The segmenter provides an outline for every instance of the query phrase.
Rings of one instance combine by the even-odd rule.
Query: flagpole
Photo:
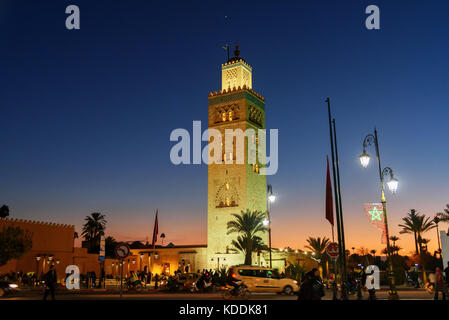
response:
[[[344,227],[343,218],[342,201],[341,196],[340,179],[339,168],[338,147],[337,142],[336,127],[335,120],[334,118],[332,122],[333,124],[334,137],[335,155],[336,166],[337,180],[337,186],[339,201],[338,200],[339,205],[340,223],[340,228],[342,244],[342,249],[344,253],[344,257],[343,261],[344,271],[345,281],[347,281],[347,270],[346,253],[345,240]]]
[[[342,245],[340,217],[339,196],[338,198],[336,175],[336,166],[334,150],[334,140],[332,128],[331,112],[330,103],[330,99],[328,98],[324,101],[327,102],[328,108],[328,116],[330,137],[330,141],[332,162],[332,166],[333,174],[335,205],[337,228],[337,233],[339,253],[339,258],[340,270],[342,289],[342,294],[341,298],[344,300],[348,299],[346,292],[346,288],[345,279],[346,281],[345,272],[345,265],[343,261],[346,259],[345,255],[347,254],[342,250]]]
[[[154,226],[153,230],[152,247],[153,251],[152,249],[151,267],[150,278],[150,288],[154,271],[154,267],[155,251],[155,245],[157,240],[158,226],[158,208],[156,211]]]

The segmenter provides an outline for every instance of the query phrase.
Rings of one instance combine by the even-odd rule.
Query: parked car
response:
[[[299,287],[297,281],[289,278],[281,277],[277,271],[269,268],[254,266],[232,266],[230,268],[235,276],[235,279],[242,280],[244,285],[247,287],[250,292],[265,292],[282,293],[290,295],[299,290]]]
[[[0,297],[3,297],[7,295],[12,294],[18,291],[18,285],[15,283],[8,281],[1,280],[0,283]]]

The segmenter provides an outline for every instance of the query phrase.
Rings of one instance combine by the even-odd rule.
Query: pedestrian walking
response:
[[[446,283],[449,287],[449,260],[447,264],[448,265],[444,270],[446,282]]]
[[[305,275],[305,279],[302,284],[298,293],[298,301],[305,300],[321,300],[324,295],[325,295],[324,290],[324,286],[322,281],[320,277],[319,270],[314,268]]]
[[[52,266],[51,264],[50,269],[44,276],[45,286],[43,300],[46,300],[49,293],[51,294],[51,299],[55,301],[55,286],[57,282],[57,276],[56,271],[53,264]]]
[[[445,284],[441,270],[439,267],[437,267],[435,273],[435,293],[434,300],[438,300],[439,291],[441,291],[442,295],[442,300],[446,300],[446,296],[447,288]]]
[[[155,284],[154,288],[157,289],[158,289],[158,286],[159,276],[157,273],[155,276]]]

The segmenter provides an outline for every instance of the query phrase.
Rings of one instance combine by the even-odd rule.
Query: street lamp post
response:
[[[272,254],[271,235],[271,218],[270,214],[271,208],[270,204],[275,201],[275,196],[272,192],[272,186],[268,184],[267,189],[267,217],[263,222],[264,226],[268,227],[269,241],[269,252],[270,268],[272,268]]]
[[[434,218],[434,222],[436,226],[437,235],[438,245],[438,252],[441,258],[441,246],[439,232],[439,228],[438,224],[440,220],[438,216],[435,216]]]
[[[39,255],[37,256],[36,257],[36,279],[38,278],[39,270],[39,262],[41,258]]]
[[[378,164],[379,175],[380,179],[381,191],[381,201],[383,208],[383,214],[384,218],[387,247],[387,254],[389,261],[390,284],[389,299],[391,300],[395,300],[399,299],[395,284],[395,280],[393,268],[393,263],[391,254],[389,234],[388,225],[386,205],[386,201],[384,189],[384,183],[386,183],[392,193],[396,193],[398,185],[398,180],[394,178],[392,169],[386,166],[382,171],[381,167],[379,147],[378,140],[377,131],[378,130],[374,129],[374,134],[368,134],[365,138],[363,142],[363,152],[360,158],[360,162],[365,169],[369,164],[370,156],[366,152],[366,147],[374,143],[376,151],[376,156]],[[388,181],[385,182],[386,175],[390,177]]]

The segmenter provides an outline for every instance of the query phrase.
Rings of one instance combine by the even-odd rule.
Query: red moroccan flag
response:
[[[156,241],[157,243],[158,227],[158,209],[156,212],[154,228],[153,233],[152,243],[152,247],[154,248]]]
[[[382,230],[382,234],[381,243],[385,244],[387,243],[386,228],[385,219],[384,221],[383,205],[380,203],[369,203],[364,205],[366,215],[370,218],[370,222],[374,225],[379,229]]]
[[[334,223],[333,204],[332,190],[331,177],[330,178],[329,161],[327,156],[327,169],[326,190],[326,206],[325,210],[326,218],[330,223],[333,227]]]

